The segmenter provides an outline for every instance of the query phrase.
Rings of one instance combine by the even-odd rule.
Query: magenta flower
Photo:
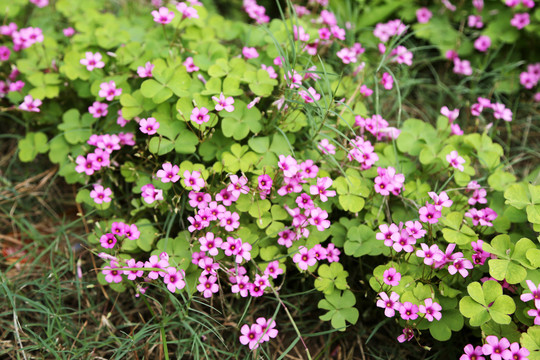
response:
[[[277,241],[279,245],[281,245],[285,246],[289,249],[292,245],[294,240],[296,240],[296,234],[294,231],[290,230],[284,230],[278,233],[279,237]]]
[[[424,237],[427,231],[423,229],[423,225],[418,221],[407,221],[405,224],[405,229],[409,235],[418,240],[419,239]]]
[[[135,270],[136,268],[140,268],[144,267],[144,265],[142,261],[138,261],[138,262],[134,259],[133,258],[126,261],[126,265],[125,268],[132,268],[129,270],[124,270],[124,275],[128,275],[128,280],[132,280],[132,281],[138,278],[138,277],[142,277],[144,272],[143,270]]]
[[[310,88],[306,91],[307,90],[301,90],[297,93],[303,98],[306,103],[312,103],[321,99],[321,95],[317,93],[315,89],[312,87],[308,87]]]
[[[92,106],[91,105],[88,109],[89,113],[95,118],[99,118],[107,115],[108,111],[108,104],[95,101]]]
[[[237,253],[235,257],[235,262],[238,264],[242,263],[243,259],[247,261],[251,260],[251,255],[250,251],[252,250],[252,245],[246,242],[242,242],[239,238],[238,245],[238,249]]]
[[[341,59],[344,64],[356,63],[358,61],[356,52],[352,49],[347,48],[343,48],[337,52],[336,55]]]
[[[217,277],[212,275],[207,278],[206,276],[202,275],[199,278],[199,283],[197,286],[197,290],[202,293],[205,298],[210,298],[213,294],[218,292],[219,291],[219,287],[217,283]]]
[[[385,270],[383,274],[383,280],[385,284],[392,286],[398,286],[401,279],[401,273],[397,272],[395,268],[390,268],[386,270]]]
[[[140,66],[137,68],[137,72],[139,76],[139,77],[144,78],[151,77],[153,76],[152,72],[154,68],[154,66],[151,62],[147,62],[146,61],[145,66]]]
[[[485,358],[481,355],[483,355],[482,348],[481,346],[476,346],[476,348],[471,344],[469,344],[465,346],[464,350],[465,354],[464,354],[458,359],[461,360],[485,360]]]
[[[445,191],[444,191],[439,194],[438,196],[435,192],[428,192],[428,194],[433,201],[435,206],[436,210],[441,211],[442,211],[442,207],[447,207],[449,208],[453,203],[453,201],[449,199],[449,198]]]
[[[439,218],[441,217],[441,213],[440,211],[436,209],[435,205],[430,204],[426,202],[426,206],[423,207],[419,209],[419,217],[421,222],[433,224],[437,223]]]
[[[310,211],[310,217],[308,220],[311,225],[316,226],[318,231],[323,231],[328,228],[330,227],[330,222],[328,219],[327,221],[328,215],[327,211],[323,210],[319,208],[315,208]]]
[[[328,199],[328,197],[332,197],[336,196],[336,192],[332,190],[327,190],[332,184],[333,182],[331,178],[327,177],[323,177],[321,178],[317,178],[317,185],[314,185],[310,186],[310,194],[315,195],[319,195],[322,202],[326,202]]]
[[[11,54],[11,50],[8,47],[4,46],[0,46],[0,61],[5,61],[9,60],[10,54]]]
[[[262,63],[261,68],[264,70],[268,72],[270,78],[273,79],[277,79],[278,75],[277,74],[272,66],[267,66],[263,64]]]
[[[244,345],[248,345],[251,350],[257,349],[260,343],[261,337],[263,332],[261,326],[258,324],[252,324],[251,327],[246,324],[242,326],[241,331],[242,335],[240,337],[240,342]]]
[[[100,84],[100,89],[98,94],[100,97],[104,97],[108,101],[112,101],[116,96],[120,96],[122,92],[122,88],[116,88],[116,83],[112,80],[108,82],[104,82]]]
[[[407,302],[402,303],[399,309],[400,315],[404,320],[414,320],[418,318],[418,313],[419,309],[418,306],[407,301]]]
[[[377,300],[376,306],[385,309],[385,316],[389,317],[393,317],[395,314],[395,310],[399,310],[402,304],[398,302],[400,295],[395,292],[391,292],[390,298],[384,291],[378,294],[381,299]]]
[[[461,156],[459,156],[457,151],[453,150],[446,156],[446,160],[448,161],[451,166],[457,169],[462,172],[464,171],[464,166],[462,165],[466,162],[465,161]]]
[[[149,268],[167,269],[169,267],[169,263],[166,259],[162,259],[156,255],[152,255],[149,259],[150,260],[146,261],[144,267]],[[165,271],[161,271],[153,270],[148,272],[148,278],[156,280],[159,276],[164,277],[167,272]]]
[[[505,105],[500,103],[494,103],[493,105],[492,103],[493,114],[496,119],[503,119],[503,120],[508,122],[512,121],[513,114],[511,110],[505,107]]]
[[[433,319],[440,320],[442,316],[441,312],[442,308],[438,303],[434,302],[432,298],[428,298],[424,300],[424,305],[420,305],[419,308],[419,312],[425,314],[425,318],[432,323]]]
[[[95,171],[99,169],[97,164],[95,164],[93,160],[89,158],[85,158],[84,156],[80,155],[76,158],[76,161],[77,165],[75,169],[77,173],[83,173],[83,172],[87,175],[92,175]]]
[[[247,184],[248,180],[244,175],[240,177],[236,175],[230,175],[231,184],[228,185],[227,190],[230,193],[236,198],[240,197],[240,194],[248,194],[249,192],[249,187],[245,184]]]
[[[379,240],[384,240],[384,244],[389,247],[393,246],[394,241],[392,237],[395,234],[399,234],[399,229],[396,224],[392,224],[389,226],[386,224],[382,224],[378,226],[380,231],[376,235],[376,239]]]
[[[520,296],[521,301],[526,302],[533,300],[536,308],[540,308],[540,282],[538,286],[537,286],[530,280],[526,280],[526,283],[531,293],[525,293]]]
[[[141,195],[146,203],[151,204],[155,201],[162,200],[163,200],[163,190],[159,189],[155,189],[155,187],[151,184],[146,184],[141,187],[141,191],[142,191]]]
[[[319,143],[318,145],[318,149],[324,154],[335,154],[335,149],[336,149],[334,145],[329,143],[328,139],[322,139]]]
[[[204,257],[200,259],[199,260],[198,266],[203,269],[201,275],[216,275],[217,272],[216,272],[219,267],[219,263],[215,262],[213,258],[211,257]]]
[[[326,259],[329,263],[334,262],[339,262],[339,256],[341,253],[339,249],[335,247],[336,246],[332,243],[329,243],[326,249]]]
[[[197,208],[201,210],[203,210],[207,208],[209,203],[212,199],[211,200],[211,195],[203,192],[200,192],[190,191],[188,195],[189,199],[189,203],[193,208]],[[209,219],[212,218],[212,214],[208,213],[207,218],[208,216],[208,221],[212,221]],[[198,214],[202,216],[202,212]]]
[[[126,225],[122,222],[113,222],[111,225],[111,230],[114,235],[119,236],[124,236],[125,234],[125,230],[124,225]]]
[[[187,72],[190,72],[188,73],[199,71],[199,67],[198,67],[195,65],[192,57],[187,57],[183,64],[186,68]]]
[[[483,355],[491,355],[491,360],[502,360],[502,355],[504,351],[510,346],[509,340],[503,337],[500,340],[496,337],[498,336],[490,335],[485,338],[487,343],[483,345],[482,349]]]
[[[113,233],[108,233],[103,235],[100,238],[100,243],[103,248],[105,248],[110,249],[114,247],[117,241]]]
[[[468,199],[468,204],[472,206],[473,206],[477,203],[482,204],[486,204],[487,202],[486,196],[488,192],[484,189],[477,189],[473,191],[473,195]]]
[[[475,49],[476,49],[481,52],[486,52],[489,48],[491,45],[491,40],[489,36],[483,35],[482,35],[475,40],[474,45]]]
[[[118,263],[115,261],[111,261],[110,266],[104,266],[102,272],[105,276],[105,280],[109,283],[118,283],[122,281],[122,277],[123,271],[118,267]]]
[[[462,60],[460,59],[456,56],[453,60],[454,63],[453,72],[457,74],[460,74],[468,76],[472,75],[473,71],[469,61],[467,60]]]
[[[75,30],[71,27],[67,27],[69,28],[64,28],[63,31],[64,36],[69,37],[73,36],[75,34]]]
[[[21,110],[31,112],[40,112],[39,106],[41,106],[43,102],[39,99],[33,99],[32,95],[28,95],[24,97],[24,101],[20,104],[18,108]]]
[[[167,289],[172,293],[175,293],[176,289],[180,290],[184,288],[186,284],[184,280],[184,270],[178,270],[174,267],[169,267],[165,270],[167,271],[164,277],[163,282],[167,285]]]
[[[389,73],[385,72],[382,77],[381,82],[381,83],[386,90],[391,90],[393,87],[393,78]]]
[[[243,47],[242,52],[243,56],[247,59],[250,59],[259,57],[259,55],[255,47]]]
[[[94,202],[98,204],[107,203],[111,201],[111,198],[112,192],[110,188],[105,188],[101,185],[97,184],[94,184],[94,188],[93,189],[90,193],[90,197],[94,200]]]
[[[126,224],[124,224],[124,235],[130,240],[135,240],[139,239],[140,235],[140,232],[135,224],[130,224],[132,225]]]
[[[180,178],[180,175],[178,174],[179,170],[179,166],[177,165],[173,165],[170,163],[165,163],[162,165],[162,169],[158,170],[156,174],[161,180],[164,183],[172,182],[173,183],[177,182]]]
[[[192,113],[190,117],[191,120],[200,125],[209,121],[210,119],[210,115],[208,115],[208,111],[209,110],[204,107],[200,108],[195,107],[192,111]]]
[[[80,60],[80,64],[86,66],[88,71],[92,71],[96,68],[102,68],[106,65],[105,64],[102,60],[102,55],[98,52],[94,54],[94,53],[90,52],[86,52],[85,54],[86,58]]]
[[[284,78],[289,84],[289,88],[293,89],[294,88],[299,88],[302,83],[302,76],[299,74],[293,69],[291,74],[291,71],[288,71],[287,74],[284,74]]]
[[[236,276],[235,279],[235,283],[232,285],[231,290],[232,293],[239,293],[241,297],[247,297],[249,293],[250,285],[248,276]]]
[[[528,360],[528,357],[530,354],[529,350],[525,348],[524,347],[520,348],[520,344],[517,342],[511,343],[509,349],[504,350],[502,355],[503,359],[514,360]]]
[[[297,160],[292,157],[291,155],[287,155],[286,157],[283,155],[279,155],[279,158],[278,167],[282,170],[285,177],[294,177],[296,174],[300,169],[298,165]]]
[[[395,251],[399,252],[403,250],[408,253],[415,251],[412,245],[416,243],[416,239],[410,236],[406,230],[407,229],[401,229],[399,232],[392,235],[393,244],[392,246]]]
[[[434,262],[442,260],[443,256],[440,250],[436,244],[431,245],[431,247],[428,247],[428,245],[424,243],[419,244],[421,245],[422,250],[417,250],[416,252],[416,256],[420,258],[424,258],[424,263],[429,266],[431,266]]]
[[[150,13],[153,15],[154,19],[155,22],[163,24],[167,24],[171,22],[175,16],[173,11],[170,11],[168,8],[164,7],[160,7],[159,10],[155,10]]]
[[[261,332],[262,336],[261,338],[261,342],[269,341],[271,339],[269,338],[274,338],[278,335],[278,330],[276,329],[276,325],[275,321],[271,318],[267,319],[262,317],[260,317],[256,319],[256,323],[261,327]]]
[[[139,128],[141,132],[146,134],[149,135],[155,135],[160,126],[159,122],[157,122],[155,118],[151,117],[150,117],[146,119],[142,118],[139,123]]]
[[[199,171],[195,171],[195,170],[191,172],[187,170],[186,170],[183,175],[184,179],[184,183],[186,187],[190,188],[190,187],[195,191],[199,191],[202,189],[201,188],[205,187],[205,182],[203,178],[202,179],[201,174]]]
[[[98,170],[103,167],[107,167],[110,166],[110,154],[106,151],[100,148],[96,148],[93,153],[89,153],[87,156],[88,160],[92,162],[95,170]]]
[[[538,309],[532,309],[528,310],[527,314],[532,317],[534,317],[534,324],[536,325],[540,325],[540,309],[536,308]]]
[[[419,23],[428,23],[432,16],[432,12],[428,9],[424,7],[421,7],[423,8],[419,8],[416,12],[417,20]]]
[[[303,270],[307,270],[309,266],[312,266],[316,264],[317,260],[314,253],[311,248],[309,251],[305,246],[300,246],[299,248],[299,252],[294,255],[293,258],[293,262],[297,264],[299,268]]]
[[[410,341],[414,336],[414,330],[410,328],[407,327],[403,329],[403,334],[397,337],[397,340],[401,343],[405,342],[406,341]]]
[[[196,9],[192,7],[190,7],[184,2],[179,2],[176,7],[178,11],[182,14],[182,18],[184,19],[189,18],[193,18],[198,19],[199,17],[198,13]],[[192,3],[192,5],[197,5],[194,3]],[[199,3],[199,5],[203,5],[201,4]]]
[[[450,123],[452,123],[456,120],[459,115],[460,110],[458,109],[450,110],[447,106],[443,106],[440,111],[440,112],[443,116],[447,117]]]
[[[510,24],[515,27],[519,30],[523,29],[525,27],[530,24],[530,18],[529,13],[516,13],[512,19],[511,18]]]
[[[401,45],[398,46],[390,52],[390,55],[394,57],[390,60],[399,64],[405,64],[411,67],[413,58],[413,53],[410,51],[405,47]]]
[[[279,266],[279,262],[280,261],[276,260],[269,263],[264,271],[264,274],[269,276],[275,279],[284,272]]]
[[[222,91],[219,98],[218,98],[214,96],[211,98],[216,102],[215,109],[216,111],[220,111],[224,110],[228,112],[230,112],[234,111],[234,98],[232,97],[227,97],[226,99]]]

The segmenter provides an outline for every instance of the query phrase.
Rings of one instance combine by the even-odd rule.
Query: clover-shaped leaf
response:
[[[246,72],[243,80],[249,84],[249,88],[258,96],[265,97],[269,96],[272,92],[274,87],[279,83],[276,79],[271,79],[267,71],[263,69],[259,69],[258,71],[252,71]]]
[[[153,79],[149,79],[143,82],[141,86],[141,91],[142,95],[148,98],[152,98],[153,102],[157,104],[164,102],[174,94],[179,97],[188,96],[190,95],[191,78],[184,66],[175,67],[168,67],[163,59],[159,59],[154,62]]]
[[[336,290],[334,289],[344,290],[349,288],[347,282],[348,272],[344,270],[343,266],[337,262],[333,262],[329,265],[323,264],[318,268],[318,272],[319,276],[315,281],[315,286],[317,289],[325,294],[330,294]]]
[[[325,295],[325,299],[319,301],[318,306],[321,309],[329,310],[326,314],[320,316],[320,320],[326,321],[330,320],[333,327],[341,331],[345,331],[346,321],[354,325],[358,321],[359,313],[357,309],[353,307],[355,305],[356,301],[354,294],[350,290],[346,290],[341,293],[338,291],[333,292],[329,295]]]
[[[224,118],[222,121],[222,130],[224,135],[228,137],[232,137],[236,140],[240,140],[246,137],[250,131],[254,133],[258,132],[263,128],[260,122],[261,116],[260,111],[255,107],[248,109],[246,103],[242,101],[236,101],[234,112],[224,114]]]
[[[530,326],[526,333],[521,334],[520,342],[522,346],[529,350],[530,354],[528,357],[531,360],[540,360],[540,326]]]
[[[380,241],[375,238],[375,232],[369,227],[365,225],[361,225],[352,227],[348,230],[346,240],[344,244],[344,250],[347,255],[358,257],[365,255],[369,255],[374,256],[389,252],[388,248],[384,244],[384,242]]]
[[[26,134],[25,138],[21,139],[18,144],[19,150],[19,159],[23,162],[28,162],[32,161],[36,157],[38,153],[44,153],[49,150],[49,146],[47,143],[47,137],[44,133],[40,132],[30,132]]]
[[[516,308],[515,304],[511,297],[502,294],[502,286],[494,280],[490,280],[481,285],[477,282],[470,283],[467,288],[469,295],[462,298],[459,304],[460,313],[469,318],[471,326],[479,326],[485,323],[491,319],[498,324],[506,324],[510,323],[511,319],[509,315],[513,314]]]
[[[76,109],[70,109],[63,114],[62,120],[63,120],[62,124],[58,125],[58,129],[62,130],[65,138],[68,143],[73,144],[83,143],[88,140],[92,133],[90,125],[94,123],[96,119],[92,117],[92,115],[86,112],[81,118],[79,111]]]

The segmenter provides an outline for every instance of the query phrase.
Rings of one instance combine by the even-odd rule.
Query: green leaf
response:
[[[270,138],[269,136],[266,136],[262,137],[253,137],[248,140],[248,144],[255,152],[260,153],[262,154],[267,152],[269,148],[270,144]]]
[[[40,132],[30,132],[26,134],[25,138],[21,139],[18,144],[19,150],[19,159],[23,162],[28,162],[32,161],[36,157],[38,153],[44,153],[49,150],[49,146],[47,143],[47,137],[44,133]]]
[[[235,109],[230,113],[225,113],[222,122],[222,130],[224,135],[228,137],[232,137],[236,140],[240,140],[246,137],[250,131],[254,133],[258,132],[263,128],[260,122],[261,116],[260,111],[255,107],[247,110],[247,104],[242,101],[235,101]]]
[[[92,134],[91,128],[89,126],[96,120],[88,113],[84,114],[81,119],[80,114],[77,109],[70,109],[63,114],[62,119],[63,120],[62,124],[58,125],[58,129],[62,130],[65,138],[68,143],[73,144],[77,144],[86,142]]]
[[[320,316],[320,319],[326,321],[330,320],[333,327],[341,331],[345,331],[346,321],[354,325],[358,321],[359,313],[357,309],[353,307],[356,302],[354,295],[350,290],[346,290],[341,293],[338,291],[333,292],[328,295],[325,295],[325,299],[319,301],[318,306],[321,309],[329,310],[326,314]]]
[[[528,221],[534,224],[540,224],[540,205],[527,205],[526,209]]]
[[[319,277],[315,281],[315,286],[317,289],[325,294],[329,294],[333,292],[337,289],[343,290],[348,289],[347,279],[348,275],[348,271],[344,271],[343,267],[340,263],[334,262],[329,265],[324,264],[319,267],[318,270]]]
[[[504,191],[508,186],[516,181],[516,177],[511,173],[500,170],[496,170],[495,172],[488,177],[488,183],[494,190],[499,191]]]
[[[249,87],[255,95],[262,97],[266,97],[272,94],[273,89],[279,82],[275,79],[271,79],[267,71],[263,69],[260,69],[256,72],[247,72],[245,76],[245,81],[249,83]]]
[[[153,154],[163,155],[168,153],[173,150],[175,146],[174,142],[170,140],[167,138],[159,136],[153,136],[150,140],[148,147],[150,152],[155,153]]]
[[[505,280],[510,284],[515,284],[520,282],[525,279],[527,274],[526,269],[522,266],[509,260],[503,259],[490,259],[488,263],[489,263],[489,271],[491,276],[500,281]]]
[[[504,196],[506,200],[505,203],[510,205],[518,209],[522,209],[526,206],[531,203],[529,196],[528,186],[524,183],[518,183],[512,185],[504,192]]]
[[[485,323],[491,319],[496,322],[502,324],[507,324],[511,321],[509,316],[515,312],[515,304],[509,296],[502,294],[502,286],[497,282],[492,280],[488,280],[481,285],[477,282],[470,283],[467,288],[469,295],[462,298],[459,304],[459,309],[462,314],[470,319],[471,326],[479,326]]]
[[[533,326],[529,327],[526,333],[522,333],[520,340],[520,344],[528,350],[529,350],[530,354],[528,358],[531,360],[540,360],[540,326]]]

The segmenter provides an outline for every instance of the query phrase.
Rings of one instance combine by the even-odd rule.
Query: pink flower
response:
[[[357,62],[357,55],[355,51],[351,49],[347,48],[342,48],[342,49],[338,51],[336,55],[341,59],[344,64],[355,63]]]
[[[393,87],[393,78],[389,73],[385,72],[382,77],[381,82],[381,83],[386,90],[391,90]]]
[[[152,72],[154,68],[154,66],[151,62],[147,62],[146,61],[145,66],[140,66],[137,68],[137,72],[139,76],[139,77],[144,78],[151,77],[153,76]]]
[[[186,68],[187,72],[194,72],[199,71],[199,67],[198,67],[195,65],[192,57],[187,57],[183,64]]]
[[[140,231],[139,231],[137,226],[134,224],[128,225],[130,224],[124,224],[124,231],[125,235],[128,239],[133,241],[139,239],[140,235]]]
[[[155,201],[162,200],[163,200],[163,190],[159,189],[160,190],[156,189],[155,188],[152,184],[146,184],[141,187],[141,191],[142,191],[141,195],[146,203],[151,204]]]
[[[454,123],[450,125],[452,134],[457,136],[462,135],[464,134],[459,125],[455,123]]]
[[[247,297],[249,293],[250,284],[249,281],[249,277],[247,276],[236,276],[234,279],[235,283],[234,284],[231,288],[231,292],[234,293],[240,293],[241,298],[242,297]]]
[[[104,82],[100,84],[100,90],[98,96],[106,98],[107,101],[112,101],[116,96],[120,96],[122,92],[122,88],[116,88],[116,86],[115,82],[111,80],[107,83],[108,82]]]
[[[91,158],[85,158],[84,156],[80,155],[76,158],[76,161],[77,165],[75,169],[77,173],[83,173],[83,172],[87,175],[91,175],[97,170],[100,168]]]
[[[442,211],[442,207],[446,207],[450,208],[453,203],[453,201],[449,199],[449,198],[445,191],[442,191],[439,196],[434,192],[428,192],[428,194],[433,201],[436,209],[439,211]]]
[[[163,24],[167,24],[171,22],[175,16],[173,11],[170,11],[168,8],[164,7],[160,7],[159,10],[155,10],[150,13],[153,15],[154,19],[155,22]]]
[[[463,278],[467,277],[469,273],[467,269],[472,269],[473,267],[472,263],[468,260],[464,258],[460,258],[454,260],[453,264],[449,265],[448,270],[451,275],[455,275],[458,271],[462,276]]]
[[[472,2],[474,7],[475,7],[477,11],[482,11],[482,10],[484,6],[484,0],[473,0]]]
[[[180,290],[184,288],[186,284],[184,280],[184,274],[183,270],[178,270],[174,267],[169,267],[165,270],[167,271],[165,275],[163,280],[166,285],[168,290],[172,293],[175,293],[176,289]]]
[[[234,111],[234,105],[233,107],[234,102],[234,98],[232,97],[227,97],[226,99],[223,93],[221,93],[219,99],[217,97],[213,96],[212,98],[215,102],[216,101],[215,109],[216,111],[227,110],[225,111],[230,112]]]
[[[491,40],[489,36],[482,35],[475,40],[474,45],[475,49],[476,49],[481,52],[486,52],[489,48],[491,45]]]
[[[182,14],[182,18],[184,19],[189,18],[193,18],[198,19],[199,17],[197,10],[195,8],[188,6],[185,2],[181,2],[176,5],[176,9]],[[198,3],[192,3],[192,5],[203,5],[201,4],[197,2]]]
[[[324,154],[335,154],[335,151],[336,147],[332,144],[329,143],[328,139],[322,139],[317,146],[320,151]]]
[[[534,324],[536,325],[540,325],[540,308],[536,308],[538,309],[532,309],[528,310],[527,314],[532,317],[534,317]]]
[[[394,234],[399,234],[399,229],[396,224],[392,224],[389,226],[386,224],[382,224],[378,226],[380,231],[376,235],[376,239],[379,240],[384,240],[384,244],[389,247],[392,247],[394,242],[393,237]]]
[[[401,273],[397,272],[395,268],[390,268],[386,270],[385,270],[383,274],[383,280],[385,284],[392,286],[398,286],[401,279]]]
[[[464,171],[464,166],[462,165],[466,162],[465,161],[462,157],[458,155],[458,152],[454,150],[455,151],[451,151],[446,157],[447,162],[448,161],[451,166],[457,169],[462,172]]]
[[[440,211],[436,209],[435,205],[430,204],[426,202],[426,206],[423,207],[419,209],[419,217],[421,222],[433,224],[437,223],[439,218],[441,217],[441,213]]]
[[[403,334],[397,337],[397,340],[401,343],[405,342],[406,341],[410,341],[414,336],[414,330],[408,327],[407,327],[403,329]]]
[[[385,309],[385,316],[389,317],[393,317],[395,314],[395,310],[399,310],[402,305],[398,302],[400,295],[395,292],[391,292],[390,298],[384,291],[378,294],[381,299],[377,300],[376,306]]]
[[[452,123],[456,120],[459,115],[460,110],[459,109],[449,110],[450,109],[446,106],[443,106],[440,111],[440,112],[443,116],[447,117],[450,123]]]
[[[263,64],[262,63],[261,68],[264,70],[268,72],[270,78],[273,79],[277,79],[278,75],[277,74],[272,66],[267,66]]]
[[[123,271],[118,267],[118,263],[115,261],[111,261],[110,266],[104,266],[102,272],[105,276],[105,280],[109,283],[118,283],[122,281],[122,277]]]
[[[537,287],[531,280],[526,280],[526,283],[531,293],[525,293],[520,296],[520,298],[523,302],[527,302],[531,300],[534,300],[535,307],[539,309],[540,309],[540,283]]]
[[[390,53],[391,56],[395,57],[391,59],[392,62],[396,62],[399,64],[405,64],[409,66],[413,65],[412,64],[413,55],[411,51],[410,51],[405,47],[401,45],[400,45],[396,47],[398,48],[393,49]]]
[[[207,278],[206,276],[202,275],[199,278],[199,283],[197,286],[197,290],[202,293],[205,298],[210,298],[213,294],[218,292],[219,291],[219,287],[217,283],[217,277],[213,275],[211,275]]]
[[[428,265],[429,266],[433,265],[434,262],[442,260],[443,256],[440,250],[436,244],[431,245],[429,248],[427,244],[421,243],[420,245],[422,249],[421,251],[420,249],[416,251],[416,256],[420,258],[424,258],[424,264]]]
[[[259,347],[260,341],[261,336],[263,332],[261,326],[258,324],[252,324],[251,327],[246,324],[242,326],[241,331],[242,335],[240,336],[240,340],[241,344],[250,346],[249,347],[251,351]]]
[[[94,188],[93,189],[90,193],[90,197],[94,200],[95,203],[99,204],[111,202],[111,198],[112,192],[110,188],[105,188],[101,185],[97,184],[94,184]]]
[[[151,117],[150,117],[146,119],[142,118],[139,123],[139,128],[141,132],[146,134],[149,135],[155,135],[160,126],[159,122],[157,122],[155,118]]]
[[[520,348],[520,344],[516,342],[515,342],[510,345],[509,349],[504,350],[502,355],[503,359],[520,360],[528,360],[528,357],[530,354],[529,350],[525,348],[524,347]]]
[[[200,125],[209,121],[210,120],[210,116],[208,115],[208,111],[209,110],[204,107],[200,109],[196,107],[192,110],[192,113],[190,117],[190,119]]]
[[[85,52],[86,58],[80,60],[80,64],[86,66],[88,71],[92,71],[96,68],[102,68],[106,65],[105,64],[102,60],[102,55],[98,52],[94,54],[95,53],[89,52]]]
[[[28,95],[24,97],[24,102],[19,105],[19,109],[24,111],[33,112],[40,112],[39,106],[41,106],[42,102],[40,99],[33,99],[32,95]]]
[[[183,175],[184,179],[184,183],[186,187],[190,188],[190,187],[195,191],[200,191],[201,188],[205,187],[205,182],[203,178],[201,177],[201,173],[197,171],[190,172],[186,170]]]
[[[506,108],[504,104],[500,103],[495,103],[491,105],[494,112],[493,114],[496,119],[503,119],[503,120],[508,122],[512,121],[512,117],[513,115],[511,110]]]
[[[278,275],[279,275],[283,274],[284,270],[279,267],[279,262],[280,261],[276,260],[269,263],[264,271],[264,274],[269,276],[273,278],[273,279],[277,279]]]
[[[178,174],[179,170],[179,166],[175,165],[173,165],[170,163],[165,163],[162,165],[162,169],[158,170],[156,174],[161,180],[164,183],[173,182],[173,183],[177,182],[180,178],[180,175]]]
[[[326,260],[330,263],[335,262],[339,262],[339,256],[341,253],[339,249],[337,249],[333,243],[329,243],[326,249]]]
[[[316,101],[320,100],[321,96],[321,95],[317,93],[315,89],[312,87],[311,87],[307,90],[309,91],[301,90],[298,92],[301,97],[303,98],[306,103],[312,103],[315,101]]]
[[[424,7],[421,7],[423,8],[419,8],[416,12],[417,20],[419,23],[427,23],[431,19],[432,15],[431,11],[428,9]]]
[[[400,315],[402,319],[407,320],[414,320],[418,318],[418,313],[419,309],[418,306],[407,301],[407,302],[402,303],[399,309]]]
[[[108,112],[108,104],[95,101],[88,109],[89,113],[95,118],[98,118],[106,116]]]
[[[481,355],[483,355],[482,348],[481,346],[476,346],[476,348],[471,344],[469,344],[465,346],[464,350],[465,354],[462,355],[459,360],[485,360],[485,358]]]
[[[309,215],[310,217],[308,220],[310,224],[317,227],[317,230],[322,231],[330,227],[330,222],[331,221],[327,220],[328,215],[327,211],[323,210],[319,208],[316,208],[311,210]]]
[[[512,19],[511,18],[510,24],[520,30],[530,24],[530,18],[529,13],[516,13]]]
[[[132,268],[129,270],[124,270],[124,275],[128,275],[128,280],[132,280],[132,281],[138,278],[138,277],[142,277],[144,272],[143,270],[137,270],[140,268],[144,267],[144,263],[141,261],[137,261],[133,258],[126,261],[126,265],[125,268]]]
[[[0,46],[0,61],[5,61],[9,60],[9,59],[11,52],[9,48],[5,46]]]
[[[360,92],[363,96],[368,97],[372,95],[373,94],[373,90],[369,88],[365,85],[362,85],[360,88]]]
[[[220,226],[224,228],[225,230],[229,232],[233,231],[238,228],[240,224],[239,219],[240,217],[238,213],[234,212],[226,211],[226,212],[222,214],[222,216],[220,220]]]
[[[445,58],[449,60],[455,60],[453,59],[458,58],[458,55],[456,51],[454,50],[448,50],[445,54]]]
[[[500,340],[496,337],[498,336],[490,335],[485,338],[487,343],[483,345],[482,349],[483,355],[491,355],[491,360],[502,360],[502,355],[504,351],[510,346],[509,340],[503,337]]]
[[[299,268],[303,270],[307,270],[309,266],[312,266],[316,264],[317,260],[314,253],[312,249],[308,250],[305,246],[300,246],[299,248],[299,252],[294,255],[293,258],[293,262],[297,264]]]
[[[114,235],[120,236],[124,236],[125,232],[124,225],[126,225],[122,222],[113,222],[111,226],[111,230]]]
[[[75,30],[71,27],[67,27],[69,28],[64,28],[63,31],[64,36],[69,37],[73,36],[75,34]]]
[[[31,0],[29,1],[37,6],[37,7],[42,8],[48,5],[49,5],[49,0]]]
[[[259,55],[255,47],[243,47],[242,52],[243,56],[247,59],[250,59],[259,57]]]
[[[262,335],[261,342],[268,341],[272,338],[276,337],[278,333],[278,329],[275,329],[276,325],[275,321],[271,318],[267,319],[261,317],[257,318],[256,323],[261,326],[261,333]]]
[[[419,239],[425,236],[426,232],[427,231],[423,229],[423,225],[418,221],[407,221],[405,224],[405,229],[409,235],[416,239]]]
[[[453,60],[454,64],[453,72],[457,74],[460,74],[468,76],[472,75],[472,68],[469,61],[467,60],[462,60],[457,57],[456,56]]]
[[[336,196],[336,192],[332,190],[327,190],[332,184],[333,182],[331,178],[327,177],[322,177],[324,178],[317,178],[317,185],[314,185],[310,186],[310,194],[315,195],[319,195],[322,202],[326,202],[328,199],[328,197],[332,197]]]
[[[468,200],[468,204],[472,206],[473,206],[477,203],[481,204],[485,204],[488,202],[487,201],[486,197],[487,193],[485,189],[478,189],[474,190],[473,194]]]
[[[293,69],[292,72],[288,71],[287,74],[284,74],[284,78],[287,82],[289,84],[289,88],[293,89],[294,88],[299,88],[302,83],[302,76],[299,74]]]
[[[405,229],[401,229],[399,232],[392,235],[393,244],[392,246],[395,251],[399,253],[402,249],[406,252],[410,253],[414,251],[414,249],[412,245],[416,243],[416,239],[413,237],[411,237]]]
[[[117,241],[113,233],[108,233],[103,235],[100,238],[100,243],[103,248],[105,248],[109,249],[113,248]]]
[[[193,208],[197,208],[203,210],[207,208],[208,207],[208,203],[211,202],[211,195],[206,193],[193,191],[190,191],[188,195],[189,199],[189,203]],[[213,216],[209,215],[207,216],[211,217]],[[201,215],[201,213],[198,214]]]
[[[433,319],[440,320],[442,316],[441,312],[442,308],[438,303],[434,302],[432,298],[428,298],[424,300],[424,305],[420,305],[419,308],[419,312],[425,314],[425,318],[432,323]]]

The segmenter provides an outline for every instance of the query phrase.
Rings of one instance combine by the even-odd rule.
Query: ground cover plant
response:
[[[3,320],[7,329],[5,354],[13,357],[104,358],[389,358],[540,359],[540,184],[538,115],[540,68],[538,50],[529,45],[538,41],[540,14],[533,1],[392,1],[226,2],[216,2],[16,0],[0,6],[4,21],[0,29],[0,108],[9,158],[3,161],[2,214],[10,221],[2,271]],[[51,206],[38,195],[26,199],[14,183],[37,173],[32,166],[56,169],[44,173],[41,187],[54,175],[61,193],[66,188],[73,201]],[[29,220],[24,215],[37,200],[47,212]],[[39,278],[41,253],[50,255],[48,277]],[[45,233],[36,225],[53,215],[55,227]],[[55,195],[50,184],[44,195]]]

